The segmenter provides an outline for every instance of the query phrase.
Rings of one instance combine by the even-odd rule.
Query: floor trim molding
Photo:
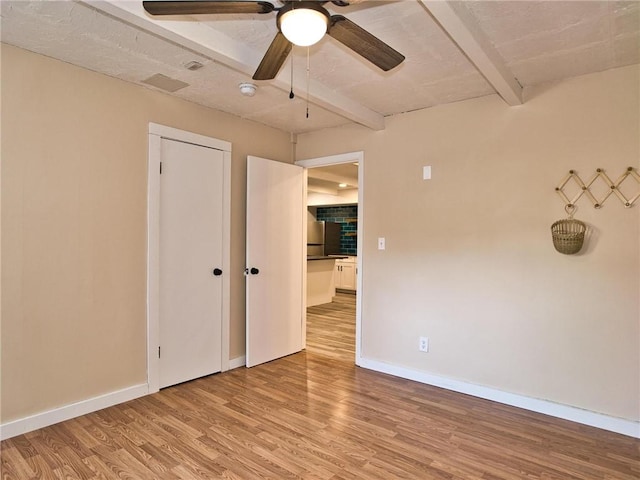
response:
[[[382,362],[361,357],[357,363],[360,367],[461,393],[536,412],[633,437],[640,438],[640,422],[636,422],[606,415],[562,404],[506,392],[492,388],[486,387],[393,365]]]
[[[229,370],[245,366],[246,364],[246,356],[242,355],[244,356],[237,357],[229,360]]]
[[[0,425],[0,440],[4,440],[86,414],[144,396],[150,392],[147,384],[140,384],[81,401],[12,421]]]
[[[149,385],[145,383],[109,393],[22,418],[5,423],[0,424],[0,441],[4,440],[67,420],[144,396],[150,393]],[[246,365],[246,356],[241,356],[229,360],[229,369],[239,368]]]

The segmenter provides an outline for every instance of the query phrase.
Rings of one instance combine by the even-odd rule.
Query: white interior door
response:
[[[250,367],[300,351],[303,345],[303,250],[304,200],[304,169],[297,166],[250,156],[247,161],[247,215],[246,264],[247,268],[246,285],[247,310],[246,337],[246,366]]]
[[[220,371],[221,362],[223,228],[223,151],[162,138],[161,148],[160,202],[159,323],[159,387],[165,387]]]

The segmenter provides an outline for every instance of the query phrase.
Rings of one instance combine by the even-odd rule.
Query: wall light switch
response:
[[[424,180],[428,180],[431,179],[431,166],[423,166],[423,178]]]
[[[385,238],[383,237],[379,237],[378,240],[378,250],[385,250]]]

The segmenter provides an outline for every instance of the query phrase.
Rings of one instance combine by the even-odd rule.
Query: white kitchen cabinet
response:
[[[350,257],[336,260],[335,271],[335,287],[338,289],[351,290],[355,291],[357,283],[357,257],[351,255]]]

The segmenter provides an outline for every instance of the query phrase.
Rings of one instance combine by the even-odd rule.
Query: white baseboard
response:
[[[141,384],[92,398],[58,408],[43,412],[5,423],[0,425],[0,441],[42,428],[124,402],[138,398],[154,392],[150,392],[148,384]],[[229,360],[229,369],[239,368],[246,365],[246,357],[242,356]]]
[[[231,370],[237,368],[242,367],[246,365],[246,356],[241,356],[230,360],[229,363],[229,369]]]
[[[623,419],[566,405],[506,392],[495,389],[422,372],[407,368],[392,365],[371,359],[360,358],[357,363],[360,367],[380,372],[457,392],[536,412],[595,427],[640,439],[640,422]]]
[[[4,440],[19,435],[83,415],[105,408],[119,404],[148,394],[149,390],[147,384],[140,384],[120,390],[47,411],[36,414],[0,425],[0,440]]]

